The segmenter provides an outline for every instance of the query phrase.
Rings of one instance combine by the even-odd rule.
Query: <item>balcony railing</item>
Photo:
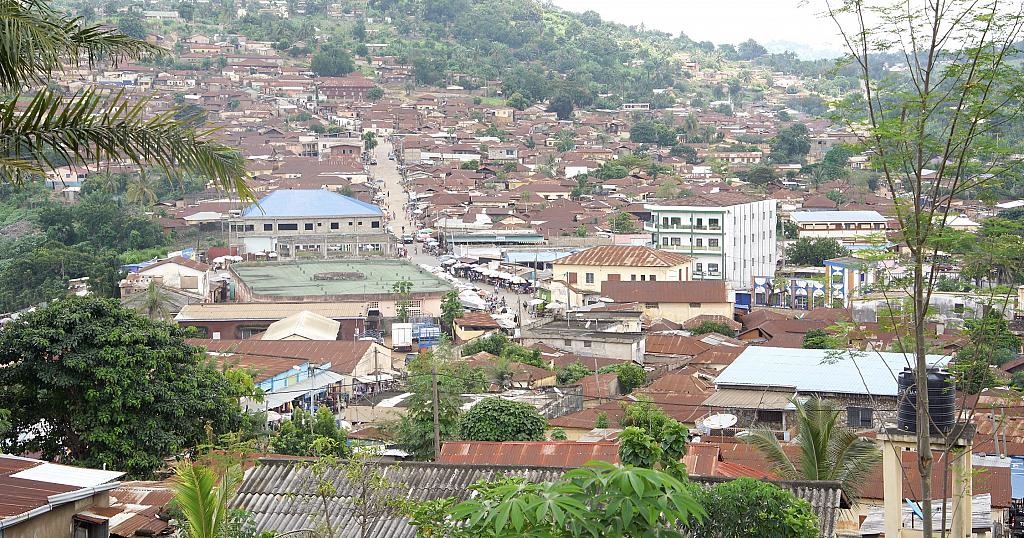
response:
[[[668,224],[652,222],[645,222],[644,226],[645,230],[653,232],[660,231],[672,232],[676,231],[695,232],[721,232],[723,228],[719,225],[712,226],[706,225],[678,224]]]

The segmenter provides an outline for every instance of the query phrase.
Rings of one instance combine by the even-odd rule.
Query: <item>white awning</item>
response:
[[[387,381],[392,380],[395,378],[391,375],[383,373],[373,374],[363,376],[359,376],[354,379],[362,383],[367,384],[375,383],[379,381]]]
[[[315,391],[344,380],[344,376],[330,371],[317,371],[315,376],[309,377],[300,382],[283,387],[277,392],[265,393],[263,402],[255,402],[247,401],[242,404],[249,410],[258,411],[274,409],[297,398],[305,396],[308,391]]]

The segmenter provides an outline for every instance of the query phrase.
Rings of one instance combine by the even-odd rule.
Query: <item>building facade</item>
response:
[[[883,238],[888,229],[887,219],[876,211],[850,211],[836,210],[834,211],[800,211],[790,214],[790,220],[798,227],[798,238],[830,238],[847,244],[863,243],[874,237]]]
[[[659,249],[691,256],[693,280],[713,279],[726,281],[735,289],[743,290],[750,289],[755,276],[774,274],[776,259],[776,201],[772,199],[760,199],[737,193],[714,193],[707,195],[692,196],[677,201],[657,204],[645,204],[645,209],[651,212],[651,221],[645,224],[645,231],[651,233],[652,244]]]
[[[243,211],[240,216],[232,220],[230,227],[232,238],[243,245],[247,253],[274,253],[282,257],[295,257],[299,251],[312,251],[326,255],[330,252],[389,251],[391,244],[383,224],[383,213],[379,207],[331,191],[312,189],[276,190]]]

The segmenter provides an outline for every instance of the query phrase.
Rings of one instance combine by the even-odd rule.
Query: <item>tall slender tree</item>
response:
[[[910,298],[912,321],[897,331],[912,344],[907,361],[917,372],[917,437],[923,536],[932,537],[932,472],[933,462],[927,381],[926,334],[928,307],[939,274],[926,268],[939,250],[937,239],[944,233],[953,199],[973,190],[984,190],[1008,178],[1018,150],[1007,133],[1018,124],[1024,111],[1024,78],[1016,62],[1024,19],[1024,3],[1019,1],[981,0],[902,1],[828,0],[827,13],[836,24],[846,44],[849,64],[857,71],[863,91],[839,106],[841,115],[855,133],[861,133],[860,145],[872,155],[871,166],[880,172],[884,192],[893,200],[902,250],[908,253],[901,261],[908,270],[910,284],[900,287],[894,295]],[[909,69],[897,75],[887,72],[876,53],[898,54]]]

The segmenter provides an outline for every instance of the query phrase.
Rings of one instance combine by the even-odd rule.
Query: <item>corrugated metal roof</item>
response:
[[[728,295],[725,281],[656,281],[652,282],[644,281],[606,281],[601,284],[601,294],[619,302],[668,303],[728,303]]]
[[[519,465],[543,467],[581,467],[589,461],[597,460],[615,463],[619,463],[618,444],[614,442],[539,441],[533,442],[494,442],[472,441],[450,441],[443,444],[439,463],[457,464],[498,465]]]
[[[897,376],[908,364],[909,358],[902,353],[807,349],[760,346],[749,346],[727,367],[716,377],[716,384],[719,388],[732,386],[771,387],[794,387],[801,393],[870,394],[876,396],[898,396]],[[938,355],[927,355],[929,365],[946,366],[950,357]]]
[[[799,211],[791,213],[790,218],[797,223],[847,223],[870,222],[877,222],[882,223],[887,222],[886,218],[876,211],[847,211],[837,210],[835,211]]]
[[[360,526],[352,499],[365,494],[348,480],[340,468],[331,479],[337,493],[329,498],[326,511],[316,493],[317,484],[308,467],[296,461],[269,460],[247,471],[243,482],[229,505],[252,513],[259,531],[272,530],[279,533],[293,530],[314,528],[322,523],[324,517],[329,518],[339,538],[360,537]],[[396,485],[396,492],[407,499],[426,500],[450,497],[464,499],[469,495],[468,486],[479,480],[493,480],[503,476],[522,477],[532,482],[552,481],[561,476],[568,469],[553,467],[466,465],[403,462],[377,465],[387,480]],[[842,498],[836,482],[775,482],[781,487],[808,501],[819,520],[821,537],[830,537],[834,535],[835,522]],[[400,538],[416,536],[416,528],[410,525],[407,518],[397,515],[389,515],[370,522],[365,537]],[[694,482],[709,487],[727,480],[694,476]]]
[[[324,217],[341,216],[379,216],[383,214],[380,207],[324,189],[287,189],[275,191],[260,200],[258,205],[251,205],[243,211],[242,216],[248,218]]]
[[[626,266],[635,267],[670,267],[689,263],[692,258],[681,254],[640,246],[602,245],[590,248],[556,260],[555,263],[562,265]]]
[[[279,320],[305,310],[333,319],[360,318],[365,316],[365,303],[346,302],[304,303],[215,303],[193,304],[184,305],[176,317],[176,321],[213,321],[236,320]]]
[[[726,409],[742,409],[785,410],[794,408],[790,400],[794,396],[794,392],[785,392],[766,390],[752,389],[719,389],[713,393],[703,402],[704,406]]]

